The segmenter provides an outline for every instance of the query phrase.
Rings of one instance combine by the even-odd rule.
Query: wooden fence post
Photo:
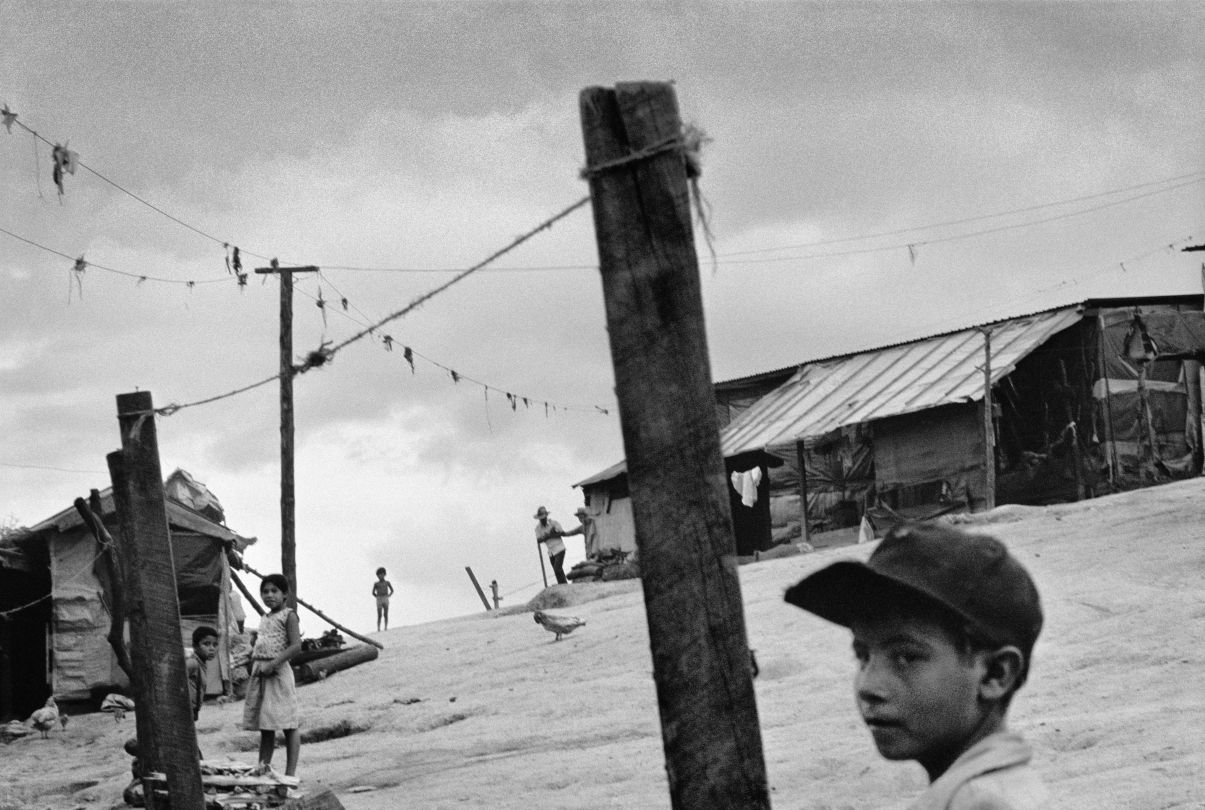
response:
[[[613,89],[593,87],[581,91],[580,106],[608,328],[628,470],[672,808],[680,810],[769,808],[769,798],[736,563],[736,554],[703,321],[701,290],[691,224],[691,206],[681,124],[673,88],[668,83],[621,83]]]
[[[137,392],[116,396],[122,446],[119,475],[114,478],[114,493],[121,522],[120,536],[126,562],[137,561],[127,567],[131,617],[133,657],[140,672],[140,692],[136,707],[139,735],[139,756],[156,755],[168,782],[172,810],[204,810],[205,804],[199,764],[197,743],[186,676],[177,589],[158,448],[151,393]],[[110,456],[111,474],[114,459]]]

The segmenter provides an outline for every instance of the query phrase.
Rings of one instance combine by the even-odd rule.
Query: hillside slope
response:
[[[669,806],[641,595],[632,582],[583,587],[582,595],[611,595],[555,611],[583,617],[589,624],[557,643],[526,613],[479,615],[390,631],[380,637],[388,648],[377,661],[299,690],[307,732],[351,734],[302,746],[301,775],[307,784],[333,786],[349,810],[396,808],[665,808]],[[1036,763],[1062,808],[1205,808],[1205,539],[1205,479],[1068,505],[1045,508],[1002,507],[967,528],[1000,536],[1031,570],[1043,594],[1047,619],[1030,682],[1014,703],[1011,722],[1036,745]],[[805,574],[840,557],[868,555],[869,544],[750,565],[740,569],[750,640],[762,669],[756,685],[773,801],[779,808],[903,808],[925,785],[919,766],[881,761],[853,709],[848,634],[782,603],[782,590]],[[121,742],[134,731],[133,721],[97,715],[75,718],[66,733],[0,746],[0,806],[51,808],[110,807],[129,778]],[[253,762],[256,734],[237,730],[242,704],[204,707],[199,725],[202,749],[212,760],[229,754]],[[321,629],[304,618],[311,636]]]

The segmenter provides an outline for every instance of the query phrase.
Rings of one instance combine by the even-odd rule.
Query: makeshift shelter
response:
[[[1202,472],[1200,363],[1205,356],[1205,295],[1181,296],[1091,300],[861,352],[809,361],[796,367],[717,384],[717,408],[732,419],[721,430],[721,448],[728,462],[759,452],[780,462],[766,465],[773,540],[779,543],[810,532],[857,526],[864,515],[894,512],[916,519],[1007,502],[1036,504],[1072,500]],[[588,497],[623,467],[622,463],[579,484]],[[786,380],[748,405],[748,393],[776,379]],[[749,551],[738,530],[738,553]]]
[[[25,716],[51,695],[65,702],[93,700],[104,692],[129,686],[106,637],[111,625],[112,588],[100,547],[73,506],[31,527],[0,552],[0,613],[34,603],[0,621],[0,644],[8,661],[0,664],[12,686],[0,689],[0,715]],[[222,630],[219,654],[209,665],[207,683],[210,694],[220,694],[231,679],[230,641],[243,617],[241,603],[233,589],[227,551],[241,552],[256,539],[242,537],[224,526],[220,504],[205,487],[179,469],[165,483],[166,505],[181,614],[181,642],[190,648],[193,629],[204,623]],[[112,535],[117,533],[117,521],[110,488],[100,493],[103,521]]]
[[[784,464],[781,460],[759,450],[726,456],[725,463],[730,505],[739,556],[751,557],[758,551],[767,550],[775,544],[772,532],[769,471]],[[596,548],[600,553],[615,549],[636,554],[635,526],[629,489],[626,461],[622,461],[609,468],[573,485],[582,489],[588,514],[593,518],[597,533]]]

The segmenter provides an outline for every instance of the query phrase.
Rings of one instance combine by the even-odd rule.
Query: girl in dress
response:
[[[288,661],[302,649],[297,614],[285,606],[289,585],[288,579],[279,573],[263,577],[260,590],[262,599],[269,612],[261,618],[258,631],[252,633],[252,667],[244,711],[244,728],[261,732],[258,772],[270,772],[277,730],[283,730],[286,746],[286,776],[295,778],[300,748],[298,709],[293,671]]]

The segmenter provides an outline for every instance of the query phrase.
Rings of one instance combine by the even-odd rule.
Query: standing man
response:
[[[583,535],[586,559],[594,559],[598,552],[596,527],[592,518],[584,507],[580,507],[574,512],[580,523],[577,528],[562,533],[562,537],[577,535]]]
[[[558,583],[568,585],[568,581],[564,574],[562,565],[565,554],[565,546],[560,538],[564,533],[560,524],[548,517],[549,513],[544,506],[540,506],[534,516],[538,522],[535,528],[537,544],[544,543]]]

